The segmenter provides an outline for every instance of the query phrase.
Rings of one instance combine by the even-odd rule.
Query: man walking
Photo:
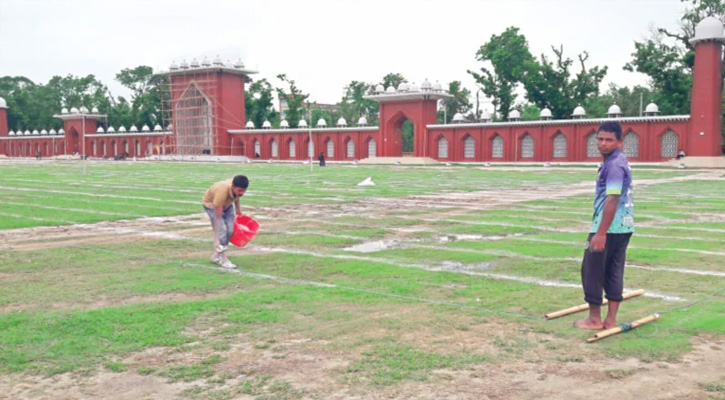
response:
[[[616,316],[622,297],[626,249],[634,229],[631,169],[625,156],[621,151],[622,141],[622,127],[616,122],[606,122],[599,126],[597,137],[597,147],[603,157],[603,162],[599,168],[595,195],[593,220],[581,268],[582,283],[585,295],[585,301],[589,303],[589,316],[574,323],[577,328],[595,330],[617,327]],[[603,322],[601,318],[602,290],[606,293],[606,297],[609,301],[607,316]]]
[[[205,212],[209,215],[214,232],[214,252],[211,257],[211,261],[225,268],[233,269],[237,267],[227,258],[226,251],[233,232],[235,216],[242,215],[240,208],[239,199],[245,192],[249,184],[248,178],[243,175],[238,175],[233,178],[213,184],[206,192],[202,198],[202,202]],[[232,204],[234,205],[236,212],[232,212]]]

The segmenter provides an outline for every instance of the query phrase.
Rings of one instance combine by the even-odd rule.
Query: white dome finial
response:
[[[725,42],[725,37],[723,23],[718,19],[712,16],[708,16],[700,21],[695,28],[695,36],[689,41],[693,45],[702,41],[713,40],[723,42]]]

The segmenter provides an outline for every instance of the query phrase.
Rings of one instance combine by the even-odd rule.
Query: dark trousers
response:
[[[632,234],[607,234],[605,249],[600,252],[591,252],[588,245],[595,233],[590,233],[587,240],[587,245],[582,262],[581,275],[586,302],[592,305],[602,305],[602,291],[604,290],[607,300],[617,302],[622,301],[623,281],[626,252],[627,247]]]

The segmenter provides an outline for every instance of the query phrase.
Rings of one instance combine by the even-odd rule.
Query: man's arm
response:
[[[607,195],[606,198],[601,222],[597,231],[590,241],[590,246],[591,251],[596,252],[603,251],[606,243],[606,234],[616,214],[620,197],[620,195]]]
[[[242,214],[240,206],[239,199],[237,198],[234,202],[236,213],[237,216],[241,216]]]

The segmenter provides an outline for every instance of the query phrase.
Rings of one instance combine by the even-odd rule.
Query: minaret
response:
[[[8,137],[9,133],[8,127],[7,112],[8,107],[4,98],[0,97],[0,137]],[[3,139],[0,143],[0,155],[3,155],[7,153],[7,147],[8,145],[6,141]]]
[[[691,120],[691,128],[687,140],[686,155],[698,157],[718,157],[722,155],[721,145],[722,135],[721,104],[723,84],[722,69],[722,45],[725,41],[725,35],[723,31],[723,25],[717,18],[707,17],[696,26],[694,38],[690,42],[695,48],[695,56],[690,116]]]

